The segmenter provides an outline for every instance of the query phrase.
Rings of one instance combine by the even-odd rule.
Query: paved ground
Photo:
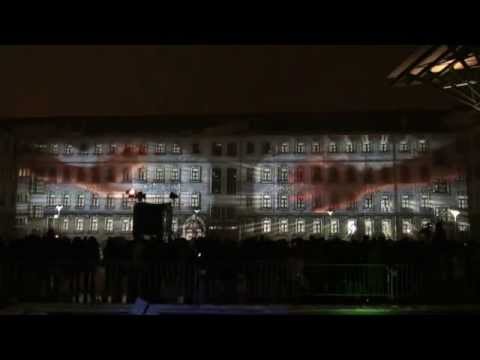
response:
[[[409,315],[480,315],[480,305],[432,306],[425,306],[421,305],[411,306],[328,306],[322,305],[300,306],[273,305],[269,306],[257,305],[244,306],[226,305],[181,305],[151,304],[148,308],[146,315],[244,315],[304,315],[337,316],[386,316]],[[57,304],[40,304],[24,303],[0,309],[0,315],[129,315],[134,314],[133,305],[85,305],[61,303]]]

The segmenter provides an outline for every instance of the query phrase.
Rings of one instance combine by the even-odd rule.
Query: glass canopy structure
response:
[[[388,76],[388,80],[395,86],[411,86],[425,84],[435,87],[454,97],[461,102],[480,112],[480,47],[472,47],[460,45],[454,46],[443,45],[441,46],[425,46],[420,48],[409,57]]]

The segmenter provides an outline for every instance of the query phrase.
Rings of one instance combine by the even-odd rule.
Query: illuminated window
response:
[[[99,198],[98,194],[92,194],[91,205],[92,208],[98,208],[99,206]]]
[[[362,145],[362,151],[365,153],[370,153],[371,151],[371,143],[369,142],[364,142]]]
[[[367,209],[372,209],[373,205],[373,200],[371,195],[367,195],[364,199],[364,208]]]
[[[85,196],[82,194],[78,194],[77,197],[76,207],[81,208],[83,208],[85,204]]]
[[[297,219],[296,222],[296,233],[304,233],[305,231],[305,220],[303,219]]]
[[[51,207],[56,205],[56,199],[55,194],[49,194],[47,200],[47,206]]]
[[[64,154],[67,155],[72,155],[73,153],[73,146],[69,144],[67,144],[66,146],[65,144],[64,150]]]
[[[330,222],[330,230],[332,234],[337,234],[339,231],[339,223],[338,219],[331,219]]]
[[[76,221],[76,231],[81,232],[84,230],[84,219],[82,218],[77,218]]]
[[[95,155],[102,155],[103,153],[103,145],[99,144],[97,144],[95,145],[95,149],[94,151]]]
[[[381,199],[381,211],[384,212],[390,212],[391,210],[390,200],[389,196],[384,195]]]
[[[272,207],[271,196],[268,194],[264,194],[263,197],[263,202],[262,204],[264,209],[270,209]]]
[[[89,227],[90,232],[97,232],[98,230],[98,218],[96,217],[92,217],[90,220],[90,229]]]
[[[43,216],[43,207],[41,206],[34,205],[33,208],[33,217],[36,218],[42,218]]]
[[[427,208],[431,207],[430,202],[430,197],[427,195],[422,195],[421,198],[421,207],[423,208]]]
[[[147,181],[148,176],[147,173],[147,168],[143,167],[140,167],[138,170],[138,181],[142,181],[143,182]]]
[[[288,233],[288,219],[281,219],[280,221],[279,228],[279,232],[282,233]]]
[[[271,220],[267,218],[263,220],[263,229],[262,229],[264,233],[270,233],[271,231]]]
[[[18,175],[20,177],[28,177],[32,174],[31,173],[30,169],[26,168],[19,168]]]
[[[392,224],[391,220],[387,219],[383,219],[381,225],[382,223],[382,232],[384,236],[388,239],[391,239],[392,237]]]
[[[288,203],[288,196],[285,194],[281,194],[279,197],[279,208],[283,209],[287,209],[289,204]]]
[[[468,207],[468,200],[467,196],[461,195],[462,196],[458,196],[458,208],[463,209],[467,209]]]
[[[172,221],[172,232],[175,233],[178,231],[178,220],[177,218],[173,218]]]
[[[370,236],[374,235],[373,234],[373,221],[370,219],[366,219],[365,222],[365,235]]]
[[[434,213],[435,217],[436,217],[445,221],[448,219],[448,208],[442,207],[434,207]]]
[[[268,182],[272,181],[272,173],[270,168],[266,167],[262,168],[262,182]]]
[[[443,180],[438,180],[434,182],[433,187],[433,192],[436,193],[448,193],[449,191],[449,189],[447,181]]]
[[[312,229],[314,234],[320,234],[321,232],[321,223],[319,219],[316,219],[313,221],[313,225]]]
[[[427,152],[427,144],[426,140],[419,140],[419,152],[423,153]]]
[[[296,204],[295,202],[296,209],[304,209],[305,207],[305,195],[302,193],[298,193],[296,197]]]
[[[50,148],[50,150],[51,154],[55,154],[54,155],[58,154],[59,150],[58,148],[58,144],[52,144]]]
[[[312,153],[319,153],[320,151],[320,144],[317,142],[313,142],[312,145]]]
[[[69,220],[68,218],[64,218],[62,224],[62,231],[67,232],[69,229]]]
[[[180,173],[179,169],[174,167],[175,168],[171,168],[170,175],[170,180],[173,182],[179,182],[180,180]]]
[[[349,219],[347,222],[347,235],[349,235],[350,236],[355,234],[357,230],[356,220],[352,219]]]
[[[402,219],[402,233],[406,235],[408,235],[412,233],[412,224],[411,220],[407,219]]]
[[[200,167],[198,166],[196,166],[191,168],[191,182],[200,182],[201,178],[200,173]]]
[[[69,194],[64,194],[63,199],[63,207],[67,208],[70,207],[70,198]]]
[[[279,170],[279,176],[278,181],[281,183],[287,183],[288,181],[288,172],[289,172],[287,167],[280,167]]]
[[[402,152],[408,152],[409,150],[409,145],[407,141],[402,141],[401,140],[400,145],[399,151]]]
[[[383,152],[388,152],[388,143],[384,142],[383,141],[380,145],[380,151]]]
[[[114,207],[114,199],[112,194],[108,194],[106,198],[106,208],[109,209],[113,209]]]
[[[297,153],[305,153],[305,144],[303,143],[297,143],[296,150]]]
[[[288,153],[289,151],[289,144],[287,143],[282,143],[280,146],[280,152],[283,153]]]
[[[406,209],[410,208],[410,202],[409,195],[402,195],[401,202],[401,204],[402,208]]]
[[[200,208],[200,193],[193,193],[191,196],[191,207],[194,208]]]
[[[115,154],[117,149],[117,145],[115,144],[111,144],[109,145],[109,149],[108,153],[111,155]]]
[[[172,146],[172,153],[177,154],[181,153],[181,148],[179,144],[178,143],[174,143]]]
[[[335,142],[331,142],[329,145],[328,150],[331,153],[336,153],[337,151],[337,146]]]
[[[131,232],[132,230],[132,219],[128,218],[122,220],[122,232]]]
[[[113,232],[114,225],[113,220],[112,218],[107,218],[105,222],[105,228],[106,232],[110,233]]]
[[[465,232],[469,231],[469,225],[468,223],[460,222],[458,224],[458,230],[461,232]]]
[[[354,152],[353,143],[349,142],[347,142],[346,145],[346,152],[348,153],[352,153]]]
[[[155,154],[164,154],[166,150],[165,144],[163,143],[156,143],[155,146]]]
[[[164,182],[165,180],[165,172],[164,168],[156,168],[155,171],[155,181],[158,182]]]

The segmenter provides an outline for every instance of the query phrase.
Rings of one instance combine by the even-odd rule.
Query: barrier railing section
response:
[[[192,262],[164,261],[157,263],[137,263],[129,261],[106,262],[101,266],[70,263],[41,264],[14,261],[1,261],[0,266],[0,299],[15,298],[19,300],[44,301],[72,301],[84,303],[98,301],[116,303],[133,302],[138,295],[160,303],[286,303],[298,300],[305,296],[383,297],[394,301],[406,298],[423,298],[437,294],[434,290],[444,293],[461,286],[465,280],[451,281],[436,269],[411,265],[359,264],[318,264],[281,261],[253,261],[230,264],[214,262],[204,264]]]

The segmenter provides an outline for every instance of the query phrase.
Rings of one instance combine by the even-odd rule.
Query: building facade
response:
[[[75,136],[66,131],[60,134],[48,133],[40,139],[18,141],[16,211],[16,230],[19,235],[45,231],[50,227],[67,236],[95,236],[101,240],[113,235],[131,237],[133,204],[125,192],[130,189],[145,192],[147,203],[173,202],[173,232],[188,239],[207,234],[239,239],[260,235],[275,239],[310,236],[339,237],[346,240],[365,235],[374,236],[381,234],[392,239],[413,236],[424,226],[442,219],[459,236],[469,231],[466,177],[456,135],[450,132],[360,131],[345,130],[289,131],[282,132],[253,129],[243,125],[222,129],[207,127],[200,132],[182,132],[163,129],[143,133],[128,131],[109,134],[94,132]],[[170,199],[170,193],[178,194],[178,199]]]

